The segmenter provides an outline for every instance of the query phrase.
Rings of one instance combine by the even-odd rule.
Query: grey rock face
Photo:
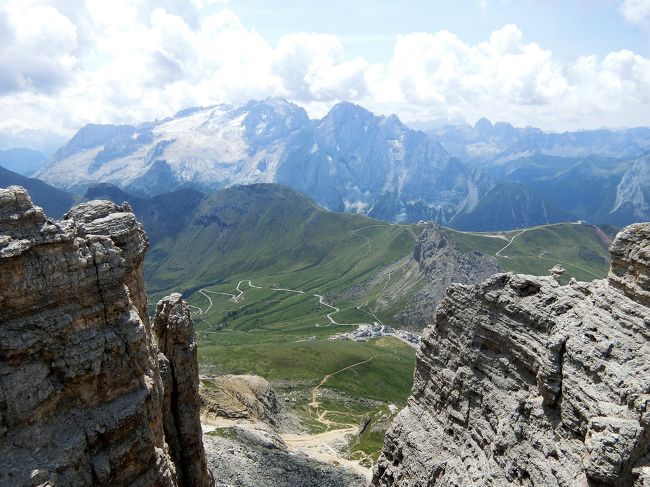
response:
[[[452,285],[436,313],[436,324],[426,330],[418,355],[412,396],[386,436],[385,445],[374,474],[374,486],[511,485],[567,486],[648,485],[650,440],[650,310],[647,299],[649,223],[624,228],[611,246],[612,266],[609,279],[561,286],[552,278],[499,273],[478,286]]]
[[[318,462],[304,455],[287,453],[282,446],[281,439],[273,440],[273,433],[270,428],[264,433],[260,431],[255,435],[249,429],[236,432],[236,438],[226,438],[218,436],[206,436],[204,440],[209,463],[217,478],[216,487],[252,486],[264,487],[362,487],[365,483],[363,478],[344,468]]]
[[[142,263],[148,243],[143,230],[128,207],[104,201],[96,201],[75,207],[60,221],[49,220],[38,207],[34,207],[26,191],[18,186],[0,190],[0,401],[0,484],[16,486],[48,485],[53,486],[101,485],[172,486],[182,485],[168,445],[172,440],[164,429],[163,400],[165,394],[158,364],[158,345],[152,333],[147,314]]]
[[[273,388],[266,379],[254,375],[225,375],[211,378],[201,377],[202,414],[207,427],[204,439],[208,464],[217,482],[217,487],[243,486],[268,487],[314,487],[318,486],[337,487],[360,487],[367,484],[363,476],[344,466],[325,463],[300,452],[292,451],[282,437],[282,433],[294,433],[301,430],[299,418],[283,409]],[[331,444],[323,449],[332,449]]]
[[[202,409],[205,415],[210,416],[234,419],[247,419],[261,421],[278,428],[285,426],[288,421],[287,414],[273,389],[268,381],[260,376],[252,375],[224,375],[208,379],[204,379],[208,386],[201,388]]]
[[[189,309],[180,294],[174,293],[158,302],[153,323],[153,328],[159,344],[160,352],[158,356],[159,364],[164,387],[164,424],[165,436],[168,440],[171,455],[176,465],[180,483],[187,486],[206,487],[213,485],[213,480],[208,470],[202,440],[202,430],[200,420],[200,410],[197,347],[195,339],[195,332]]]
[[[402,124],[397,117],[379,117],[360,107],[349,103],[339,103],[321,120],[315,121],[309,129],[290,141],[278,167],[277,181],[305,193],[329,209],[366,213],[374,218],[392,221],[417,221],[421,219],[447,223],[462,207],[474,205],[473,199],[488,190],[489,182],[480,171],[470,169],[456,159],[452,159],[436,141],[422,132],[415,131]]]
[[[423,276],[427,284],[413,296],[408,305],[394,317],[404,325],[417,328],[421,328],[431,323],[434,316],[434,310],[444,297],[447,287],[453,283],[470,284],[479,282],[496,273],[501,271],[498,261],[493,257],[476,252],[463,252],[447,236],[441,227],[431,224],[420,234],[415,246],[413,256],[413,262],[417,267],[419,276]]]

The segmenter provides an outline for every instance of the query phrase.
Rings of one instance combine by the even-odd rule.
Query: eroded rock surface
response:
[[[173,439],[165,428],[165,391],[159,368],[159,350],[147,316],[142,262],[148,243],[144,231],[127,205],[119,206],[107,201],[95,201],[74,207],[60,222],[48,219],[40,208],[34,207],[26,191],[18,186],[0,190],[0,485],[22,486],[121,485],[150,486],[209,485],[205,483],[189,484],[184,479],[184,470],[169,452]],[[205,458],[191,458],[190,462],[205,470]],[[170,398],[191,397],[191,390],[184,397],[173,390]],[[198,410],[187,413],[198,418]],[[184,377],[179,369],[174,377]],[[196,361],[194,356],[193,370],[196,376]]]
[[[444,298],[447,287],[452,283],[471,284],[478,283],[490,276],[502,270],[496,258],[477,252],[464,252],[448,237],[440,226],[430,223],[420,235],[416,243],[410,265],[417,271],[408,275],[407,279],[411,280],[422,279],[426,283],[421,290],[414,295],[405,308],[398,313],[395,317],[402,325],[420,329],[431,322],[436,307]],[[387,295],[397,295],[393,292]]]
[[[230,438],[217,435],[206,435],[204,440],[209,463],[214,472],[218,474],[216,483],[217,487],[233,487],[238,486],[267,487],[362,487],[365,483],[363,477],[346,468],[317,461],[303,454],[287,452],[286,446],[272,428],[262,429],[260,422],[254,427],[241,428],[235,427]]]
[[[386,437],[384,449],[374,473],[374,486],[414,486],[517,485],[553,486],[650,485],[650,312],[648,296],[650,289],[650,224],[639,224],[625,228],[611,245],[612,266],[608,280],[560,285],[553,278],[498,273],[478,286],[452,285],[436,313],[436,323],[425,331],[422,346],[418,353],[414,385],[407,407],[399,414]]]
[[[285,426],[288,420],[287,415],[275,392],[267,380],[259,376],[253,375],[224,375],[216,377],[203,379],[203,385],[200,392],[203,405],[203,414],[207,417],[219,417],[233,419],[246,419],[262,421],[274,427]]]
[[[184,485],[199,487],[207,487],[214,484],[208,471],[202,439],[202,431],[200,419],[200,406],[197,349],[194,328],[189,309],[180,294],[174,293],[158,302],[153,323],[153,328],[157,337],[160,350],[158,357],[161,375],[164,386],[164,428],[172,457],[176,465],[180,482]]]
[[[361,487],[368,484],[363,475],[355,470],[330,459],[340,447],[325,441],[318,447],[304,449],[313,441],[313,437],[304,432],[295,414],[287,412],[280,402],[273,388],[266,379],[254,375],[226,375],[217,377],[201,377],[202,412],[206,428],[204,440],[209,466],[215,476],[217,487],[251,486],[260,487]],[[341,449],[348,443],[343,436]],[[313,456],[317,450],[320,454]]]

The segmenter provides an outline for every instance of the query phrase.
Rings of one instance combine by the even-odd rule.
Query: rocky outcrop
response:
[[[242,428],[234,427],[228,436],[206,435],[204,440],[210,466],[214,472],[218,472],[217,487],[245,486],[266,487],[359,487],[366,485],[365,478],[349,469],[317,461],[303,454],[287,452],[279,436],[270,428],[263,430],[259,428]]]
[[[142,264],[148,243],[144,231],[129,208],[106,201],[96,201],[74,207],[60,222],[48,219],[40,208],[34,207],[26,191],[18,186],[0,190],[0,421],[0,484],[16,486],[120,485],[153,486],[209,485],[205,482],[190,484],[185,469],[203,470],[203,478],[208,474],[198,448],[185,466],[180,464],[170,444],[188,445],[182,434],[196,432],[198,409],[192,410],[192,400],[176,419],[178,439],[168,431],[165,398],[173,403],[191,398],[191,388],[166,390],[159,370],[160,353],[148,319]],[[183,352],[192,349],[192,343],[178,343],[193,334],[188,327],[172,339],[172,346],[162,349],[168,362],[179,366],[171,372],[174,380],[196,376],[196,357]],[[178,308],[185,306],[172,296]],[[156,323],[166,318],[158,316]]]
[[[650,486],[650,310],[647,299],[650,286],[648,259],[650,224],[637,224],[623,230],[611,245],[612,268],[608,279],[585,283],[575,281],[563,287],[554,278],[499,273],[478,286],[452,285],[436,313],[436,324],[426,329],[417,359],[412,395],[386,436],[384,448],[374,473],[374,486],[512,485],[603,486]]]
[[[255,375],[225,375],[212,378],[206,378],[202,379],[201,395],[203,414],[209,417],[219,417],[233,419],[247,419],[261,421],[275,427],[280,427],[287,420],[285,412],[274,390],[266,379]]]
[[[202,430],[200,420],[200,407],[197,350],[194,328],[189,309],[180,294],[175,293],[158,302],[153,323],[153,328],[157,337],[161,353],[158,356],[160,371],[164,386],[164,431],[170,447],[170,452],[176,466],[180,483],[187,486],[208,487],[213,483],[208,471],[202,440]]]
[[[299,431],[304,432],[296,415],[286,411],[269,382],[263,378],[255,375],[226,375],[217,377],[201,377],[201,395],[203,419],[206,426],[204,441],[209,466],[217,479],[217,487],[244,486],[267,487],[361,487],[368,484],[361,472],[331,461],[324,452],[333,453],[335,446],[331,443],[319,445],[318,454],[299,445],[308,446],[313,437],[306,435],[295,435]],[[340,448],[346,447],[347,441],[343,440]]]
[[[430,323],[436,307],[444,298],[447,287],[453,283],[469,284],[478,283],[490,276],[501,271],[500,265],[496,258],[474,251],[465,252],[459,248],[440,226],[433,224],[429,224],[420,235],[416,243],[412,259],[412,266],[418,270],[414,273],[405,273],[405,278],[410,281],[421,280],[427,283],[409,300],[408,304],[394,317],[404,326],[420,329]],[[400,295],[392,288],[386,295],[393,296]]]

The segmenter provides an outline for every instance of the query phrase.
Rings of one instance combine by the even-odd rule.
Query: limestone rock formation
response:
[[[574,281],[563,287],[552,277],[538,277],[508,273],[495,275],[477,286],[452,285],[436,312],[436,324],[426,329],[418,356],[412,395],[386,436],[384,448],[374,473],[373,485],[409,487],[454,485],[517,486],[650,486],[650,252],[650,223],[633,225],[621,231],[611,246],[612,267],[608,279],[585,283]]]
[[[431,322],[436,307],[444,298],[447,287],[453,283],[471,284],[480,282],[490,276],[502,270],[496,258],[475,251],[465,252],[458,247],[446,234],[440,226],[430,223],[420,235],[416,243],[411,261],[417,272],[406,277],[409,280],[423,279],[426,283],[424,287],[414,295],[406,307],[394,317],[403,325],[420,329]],[[399,295],[392,289],[388,294],[394,296]]]
[[[231,438],[215,435],[206,436],[204,440],[209,464],[214,472],[218,472],[217,487],[350,487],[362,487],[367,484],[362,476],[346,468],[317,461],[303,454],[287,452],[282,443],[278,444],[279,437],[270,427],[264,432],[257,423],[256,428],[235,428]]]
[[[158,302],[153,323],[153,328],[158,339],[160,350],[158,357],[161,374],[164,386],[164,431],[170,447],[172,457],[176,465],[180,483],[187,486],[208,487],[213,483],[208,471],[202,440],[202,432],[200,420],[200,407],[197,350],[194,328],[189,309],[180,294],[174,293]]]
[[[181,466],[170,447],[176,440],[185,445],[185,438],[173,438],[167,428],[164,403],[166,394],[159,368],[159,349],[148,320],[142,265],[148,238],[127,205],[119,206],[107,201],[96,201],[74,207],[60,222],[48,219],[40,208],[34,207],[26,191],[18,186],[0,190],[0,485],[23,486],[74,486],[95,485],[174,486],[189,485],[185,469],[203,470],[204,479],[207,474],[204,457],[188,459],[189,464]],[[196,360],[184,371],[177,351],[193,346],[176,342],[191,335],[190,329],[174,337],[174,347],[164,349],[168,362],[181,365],[171,373],[175,380],[196,374]],[[180,433],[190,432],[198,413],[190,402],[185,410],[175,410]],[[170,391],[172,410],[179,399],[187,400],[192,394],[190,389]],[[191,353],[184,358],[192,362]]]
[[[267,380],[259,376],[253,375],[224,375],[209,379],[205,378],[200,392],[203,405],[203,414],[207,416],[220,417],[234,419],[243,419],[258,420],[266,423],[277,428],[286,418],[286,414],[275,392]]]
[[[217,480],[217,487],[251,486],[260,487],[361,487],[368,484],[361,472],[327,462],[327,458],[311,457],[298,447],[302,440],[309,444],[309,436],[294,435],[301,430],[298,418],[285,410],[269,382],[261,377],[253,375],[226,375],[217,377],[201,377],[201,393],[203,417],[207,430],[204,441],[208,463]],[[332,444],[320,446],[320,452],[332,452]]]

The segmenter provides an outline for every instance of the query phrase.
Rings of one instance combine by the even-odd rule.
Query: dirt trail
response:
[[[350,365],[331,373],[332,374],[326,374],[321,381],[317,386],[313,388],[312,393],[312,402],[308,405],[311,407],[318,407],[319,405],[317,399],[318,389],[321,387],[333,376],[344,371],[369,362],[375,358],[379,354],[376,354],[368,359]]]
[[[513,236],[505,246],[495,253],[495,256],[499,257],[510,258],[509,256],[505,255],[501,255],[501,253],[505,250],[512,244],[516,237],[520,236],[521,235],[527,231],[527,229],[525,229],[520,232],[514,235]]]
[[[364,476],[367,482],[371,480],[372,470],[361,465],[359,460],[351,460],[344,457],[339,451],[347,444],[349,435],[353,434],[357,431],[357,427],[350,427],[332,430],[317,434],[309,435],[288,434],[280,435],[291,452],[299,452],[305,454],[318,461],[333,465],[343,465]]]

